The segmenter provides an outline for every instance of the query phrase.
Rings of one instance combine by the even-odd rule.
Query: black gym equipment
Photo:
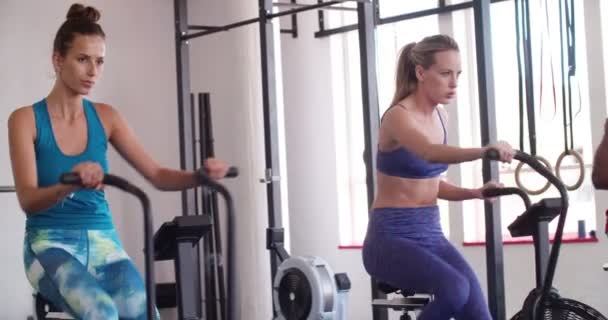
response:
[[[568,190],[572,191],[577,189],[582,185],[585,175],[584,161],[580,153],[575,150],[574,145],[574,140],[572,100],[572,80],[576,75],[576,66],[575,25],[575,8],[573,0],[559,0],[560,47],[560,57],[562,89],[562,102],[564,138],[564,150],[559,156],[555,168],[557,177],[561,179],[561,164],[565,157],[572,156],[578,165],[579,169],[579,176],[576,182],[571,185],[565,185]],[[564,55],[564,39],[568,52]],[[565,68],[564,61],[567,65],[567,72]],[[580,103],[580,91],[579,93],[579,105]]]
[[[290,256],[284,248],[284,233],[282,228],[267,228],[267,249],[277,255],[281,262],[273,279],[273,303],[276,313],[273,320],[346,320],[346,307],[348,295],[351,285],[350,281],[346,273],[340,273],[334,274],[327,262],[318,256]]]
[[[15,192],[15,188],[12,186],[0,186],[0,193],[8,193]]]
[[[400,320],[411,320],[413,319],[410,313],[418,313],[432,300],[433,296],[429,294],[418,293],[412,290],[395,288],[385,283],[378,283],[379,290],[385,294],[389,294],[393,293],[401,295],[391,299],[374,299],[371,305],[375,308],[388,308],[399,311],[404,313],[400,316]]]
[[[559,0],[560,65],[561,69],[563,126],[564,134],[564,150],[558,157],[555,169],[557,177],[561,179],[561,169],[563,160],[568,156],[572,156],[579,168],[579,175],[575,183],[571,185],[566,185],[566,189],[572,191],[577,189],[582,185],[585,175],[584,161],[581,155],[574,149],[572,98],[572,79],[576,74],[575,43],[574,0]],[[525,97],[528,126],[530,153],[552,170],[550,162],[536,153],[536,141],[534,91],[532,69],[531,42],[529,0],[514,0],[515,6],[516,32],[519,91],[519,121],[520,149],[524,151],[524,95],[524,83],[525,85]],[[538,195],[548,190],[551,185],[549,181],[542,187],[536,190],[527,189],[521,181],[521,172],[524,163],[520,161],[515,170],[515,179],[517,186],[532,195]],[[545,18],[548,25],[549,17],[548,7],[545,5]],[[556,104],[555,84],[553,88],[554,102]],[[542,67],[542,38],[541,40],[541,69]],[[521,47],[523,47],[523,64],[522,59]],[[564,53],[564,43],[568,52]],[[542,88],[542,74],[541,76],[541,90]]]
[[[574,300],[561,297],[552,285],[562,240],[563,231],[568,207],[568,195],[565,185],[532,155],[518,151],[514,158],[528,165],[544,177],[557,188],[560,194],[560,198],[546,198],[531,205],[527,194],[520,189],[514,188],[502,188],[485,190],[484,196],[493,197],[516,194],[522,198],[525,204],[526,210],[507,227],[513,237],[532,236],[534,243],[536,274],[536,286],[524,301],[522,309],[511,320],[574,320],[593,319],[608,320],[596,310],[585,304]],[[548,225],[558,215],[559,219],[553,245],[550,250]],[[490,150],[485,157],[491,160],[498,160],[499,156],[496,150]]]
[[[154,257],[156,261],[174,260],[176,284],[169,283],[157,285],[157,287],[163,294],[157,295],[157,303],[159,307],[178,307],[178,319],[190,320],[201,319],[196,312],[200,306],[198,284],[192,281],[193,277],[198,271],[195,259],[198,245],[202,237],[209,235],[214,226],[209,215],[195,215],[193,216],[177,216],[170,222],[166,222],[162,225],[154,236]],[[208,177],[204,172],[199,170],[198,178],[201,185],[219,193],[224,198],[226,203],[228,230],[228,259],[222,263],[227,266],[228,272],[226,297],[221,297],[226,303],[226,310],[222,310],[223,319],[234,319],[231,296],[234,286],[234,207],[232,197],[226,188],[221,184]],[[238,170],[235,166],[231,168],[225,177],[229,178],[238,176]],[[219,260],[222,257],[214,257]],[[225,279],[219,279],[221,283]]]
[[[226,301],[226,310],[223,310],[224,314],[224,319],[232,320],[235,319],[234,314],[234,308],[232,304],[233,300],[232,294],[234,293],[234,279],[235,275],[234,268],[236,259],[234,253],[235,234],[234,221],[234,204],[230,193],[225,186],[209,177],[204,171],[200,170],[198,172],[198,179],[201,185],[218,193],[224,198],[226,210],[227,232],[227,246],[228,256],[224,263],[228,271],[226,296],[222,298]],[[231,167],[226,175],[226,178],[230,178],[237,177],[239,173],[238,168],[234,167]],[[224,281],[224,279],[220,279],[220,281]]]
[[[205,293],[205,319],[225,319],[226,309],[226,285],[224,271],[224,266],[221,262],[222,250],[221,227],[220,223],[218,201],[216,192],[206,189],[201,192],[201,206],[199,211],[198,202],[195,204],[196,212],[200,212],[209,216],[213,226],[203,248],[203,257],[199,260],[203,262],[202,271],[204,275]],[[199,136],[198,141],[199,147],[199,159],[215,158],[210,93],[198,93],[198,108],[199,122],[198,120]],[[201,160],[196,159],[194,163],[200,163]],[[193,136],[193,141],[197,141],[196,137]],[[195,95],[192,95],[193,103]]]
[[[520,150],[524,151],[524,104],[527,118],[530,154],[535,157],[546,166],[551,168],[550,162],[545,158],[537,155],[536,148],[536,134],[534,86],[533,82],[532,55],[529,4],[529,0],[514,0],[515,10],[516,41],[518,73],[519,111],[519,138]],[[520,162],[516,167],[514,175],[517,186],[532,195],[538,195],[543,193],[550,188],[551,184],[548,181],[541,189],[534,190],[526,188],[521,181],[521,174],[524,163]]]
[[[190,91],[190,65],[189,42],[196,38],[228,30],[242,26],[257,23],[259,27],[260,41],[261,77],[264,117],[265,158],[266,164],[265,176],[262,181],[266,184],[269,226],[273,228],[281,226],[281,195],[285,192],[279,183],[281,175],[279,160],[280,143],[277,121],[277,90],[275,82],[276,65],[274,48],[273,21],[282,16],[292,16],[297,13],[312,10],[320,10],[326,7],[345,2],[356,2],[360,25],[360,37],[362,64],[362,91],[364,106],[373,105],[368,114],[371,120],[378,109],[374,63],[374,6],[370,0],[345,0],[322,2],[275,13],[273,0],[258,0],[259,9],[256,17],[234,23],[218,26],[193,25],[188,22],[188,1],[174,0],[175,18],[176,61],[180,139],[180,162],[182,169],[191,170],[197,165],[192,159],[195,151],[192,137],[193,125],[191,121],[194,117],[191,106]],[[183,192],[182,210],[184,215],[193,215],[195,192]],[[270,262],[271,278],[275,278],[280,258],[271,252]],[[365,131],[374,132],[373,128],[369,130]]]
[[[208,217],[204,215],[198,215],[196,216],[177,216],[172,221],[163,223],[163,224],[154,236],[154,260],[158,261],[173,260],[175,268],[175,284],[167,283],[157,285],[157,289],[162,287],[163,292],[162,299],[157,294],[157,304],[161,303],[163,308],[178,307],[178,319],[194,319],[198,307],[196,291],[197,289],[197,284],[192,282],[192,275],[196,272],[196,265],[194,252],[197,250],[197,245],[203,236],[207,234],[210,230],[212,225]]]

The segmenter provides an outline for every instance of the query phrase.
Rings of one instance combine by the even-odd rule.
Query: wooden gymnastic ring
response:
[[[528,194],[533,195],[539,195],[543,193],[548,190],[551,185],[551,183],[547,180],[546,184],[541,188],[537,190],[530,190],[524,186],[520,179],[521,170],[524,164],[523,162],[519,162],[516,167],[514,177],[515,175],[515,181],[517,186]],[[535,158],[543,164],[551,171],[553,170],[549,161],[541,156],[536,155]]]
[[[578,189],[582,184],[584,180],[585,172],[584,161],[582,157],[578,152],[574,150],[570,150],[569,152],[563,151],[558,158],[555,169],[556,175],[563,182],[560,172],[561,172],[561,164],[564,158],[569,155],[573,156],[579,164],[580,174],[578,179],[575,184],[570,186],[565,184],[567,190],[572,191]]]

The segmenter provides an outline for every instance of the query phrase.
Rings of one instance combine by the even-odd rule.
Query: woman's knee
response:
[[[138,290],[134,292],[128,292],[120,293],[113,297],[119,313],[121,319],[143,320],[147,319],[147,311],[146,294],[145,290]],[[158,310],[155,309],[155,313],[154,318],[158,319],[160,318]]]
[[[80,303],[75,307],[73,311],[77,314],[78,317],[84,320],[119,320],[119,315],[117,307],[109,297],[97,296],[93,301],[89,301],[88,302],[86,298],[82,298],[78,303]]]
[[[469,281],[464,277],[459,275],[450,281],[445,281],[442,286],[434,295],[437,303],[442,305],[453,313],[458,313],[465,305],[468,302],[471,290]]]

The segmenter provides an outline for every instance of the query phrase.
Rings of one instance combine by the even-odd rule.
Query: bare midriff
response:
[[[393,176],[389,176],[377,171],[377,195],[372,208],[393,208],[398,207],[409,208],[433,206],[437,204],[437,200],[440,177],[417,179],[405,178]]]

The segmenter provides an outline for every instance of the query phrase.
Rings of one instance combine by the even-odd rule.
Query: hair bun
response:
[[[67,20],[87,20],[93,22],[97,22],[100,18],[101,14],[96,8],[89,6],[85,6],[79,3],[75,3],[70,7],[66,16]]]

